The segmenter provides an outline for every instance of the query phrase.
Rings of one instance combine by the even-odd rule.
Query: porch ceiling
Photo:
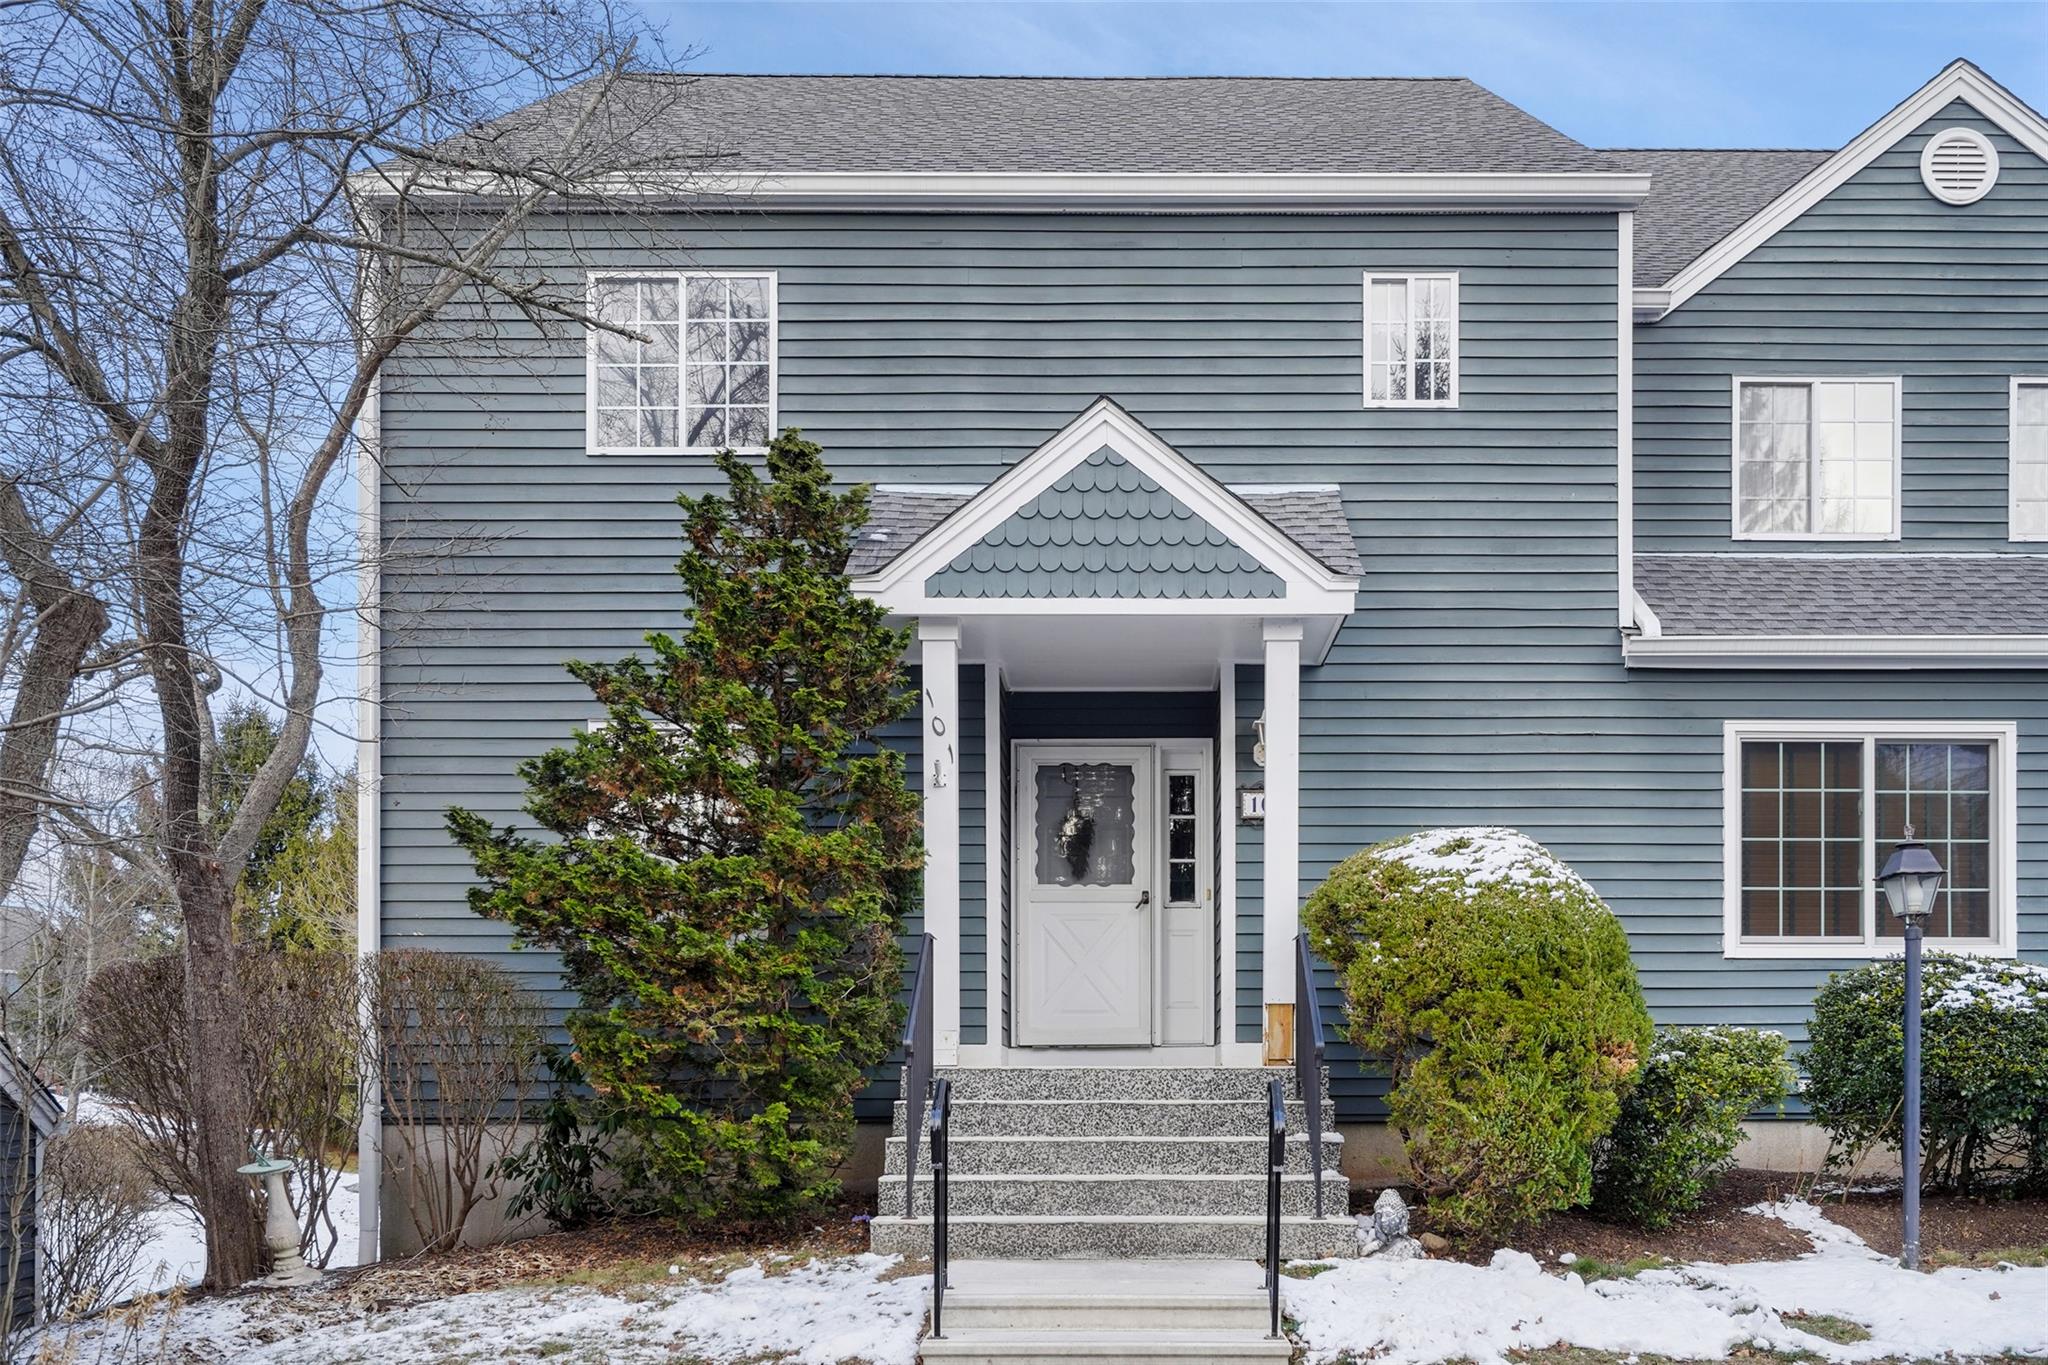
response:
[[[1000,664],[1009,687],[1031,690],[1048,689],[1176,690],[1214,687],[1224,662],[1258,662],[1262,656],[1261,621],[1255,617],[1192,617],[1184,615],[1146,615],[1136,611],[1112,615],[960,616],[962,661]]]

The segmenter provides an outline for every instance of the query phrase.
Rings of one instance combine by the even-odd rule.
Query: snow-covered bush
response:
[[[1781,1101],[1796,1082],[1780,1034],[1734,1027],[1672,1029],[1660,1035],[1637,1084],[1623,1100],[1617,1124],[1595,1151],[1594,1208],[1603,1215],[1654,1229],[1666,1227],[1675,1216],[1698,1209],[1707,1190],[1732,1163],[1745,1115]]]
[[[1931,952],[1926,958],[1923,984],[1922,1137],[1927,1185],[1968,1191],[1991,1179],[2016,1178],[2037,1188],[2048,1187],[2048,966]],[[1834,974],[1816,995],[1810,1048],[1805,1058],[1808,1098],[1816,1119],[1852,1154],[1876,1143],[1897,1145],[1902,1135],[1904,964],[1896,958]]]
[[[1591,1195],[1592,1147],[1609,1129],[1653,1039],[1623,928],[1589,885],[1534,840],[1504,827],[1429,830],[1375,846],[1342,862],[1307,902],[1304,915],[1314,949],[1335,967],[1347,997],[1347,1036],[1389,1068],[1389,1116],[1401,1134],[1413,1174],[1437,1225],[1473,1232],[1490,1231],[1585,1202]]]

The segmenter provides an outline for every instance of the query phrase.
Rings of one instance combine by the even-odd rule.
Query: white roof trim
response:
[[[634,199],[732,200],[779,208],[888,206],[963,207],[1058,205],[1223,207],[1237,205],[1428,207],[1619,208],[1637,205],[1649,192],[1650,176],[1640,172],[1531,173],[1513,172],[1413,174],[1349,173],[854,172],[662,172],[605,176],[578,187],[591,195]],[[350,194],[369,199],[396,197],[397,193],[492,196],[508,190],[501,177],[487,173],[422,173],[408,180],[402,173],[375,167],[350,176]]]
[[[1311,554],[1111,400],[1102,398],[874,573],[853,579],[853,589],[904,615],[969,616],[1007,614],[1058,615],[1110,611],[1181,614],[1345,617],[1354,609],[1358,579],[1332,572]],[[1104,445],[1111,447],[1282,580],[1286,590],[1280,598],[1209,600],[971,599],[926,597],[925,582]]]
[[[1674,310],[1955,100],[1964,101],[2036,155],[2048,161],[2048,122],[1969,62],[1958,60],[1727,236],[1698,257],[1658,290],[1636,290],[1638,311],[1663,294],[1661,310],[1650,316],[1654,319]]]
[[[1931,636],[1875,635],[1654,635],[1646,633],[1623,639],[1624,663],[1634,668],[1886,669],[2048,669],[2048,635],[1951,635]]]

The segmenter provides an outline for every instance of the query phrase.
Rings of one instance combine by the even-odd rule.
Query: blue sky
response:
[[[642,4],[694,70],[739,72],[1098,75],[1463,75],[1474,79],[1581,141],[1596,146],[1840,146],[1955,57],[1969,57],[2035,107],[2048,109],[2048,0],[2005,4],[1699,4],[815,3],[646,1]]]

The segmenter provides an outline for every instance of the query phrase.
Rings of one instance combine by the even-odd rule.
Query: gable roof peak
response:
[[[1948,106],[1959,98],[2034,154],[2048,161],[2048,120],[1967,59],[1957,58],[1842,148],[1826,156],[1755,209],[1747,218],[1697,253],[1663,284],[1654,317],[1668,314]],[[1740,156],[1746,153],[1733,149],[1722,153],[1665,153],[1676,156]],[[1649,213],[1659,212],[1653,174],[1653,192],[1644,209]]]

